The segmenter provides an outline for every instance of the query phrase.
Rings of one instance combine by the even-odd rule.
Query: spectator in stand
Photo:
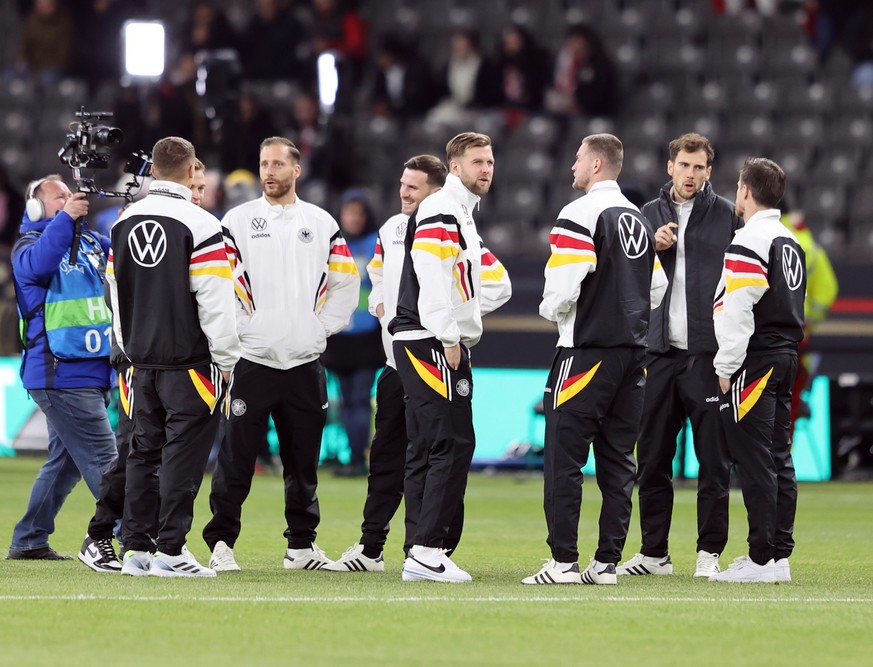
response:
[[[853,61],[852,83],[857,88],[873,89],[873,4],[859,2],[845,27],[843,35],[843,44]]]
[[[546,80],[543,74],[547,69],[547,54],[535,41],[532,35],[523,26],[511,25],[503,29],[496,59],[500,89],[499,104],[507,111],[507,121],[510,126],[515,126],[525,115],[542,110]]]
[[[810,407],[805,401],[803,393],[808,387],[818,364],[818,354],[810,352],[808,348],[810,336],[824,319],[837,297],[839,288],[838,281],[826,251],[815,241],[812,231],[808,226],[803,212],[790,207],[787,199],[784,195],[779,208],[783,213],[781,221],[792,232],[805,253],[807,280],[806,298],[804,304],[804,338],[799,345],[798,369],[792,389],[790,418],[792,439],[798,417],[810,417]]]
[[[117,0],[92,0],[73,14],[76,26],[75,54],[72,64],[73,73],[77,76],[84,78],[88,81],[90,92],[94,93],[100,84],[108,82],[116,83],[120,75],[120,66],[122,62],[122,45],[121,32],[123,23],[137,13],[135,3],[128,3]]]
[[[367,476],[366,454],[370,443],[372,418],[372,390],[377,370],[385,364],[379,320],[369,313],[368,301],[372,285],[365,268],[375,249],[378,232],[378,224],[368,197],[363,190],[355,188],[342,193],[340,200],[339,225],[361,277],[359,302],[348,327],[328,339],[326,349],[321,358],[324,366],[338,377],[340,392],[340,418],[347,435],[351,454],[349,462],[335,471],[338,476]]]
[[[12,248],[18,237],[18,228],[24,212],[24,198],[11,182],[7,170],[0,164],[0,324],[0,356],[10,356],[19,353],[21,348],[12,272],[11,257]]]
[[[402,119],[423,116],[433,105],[435,88],[432,74],[427,64],[409,47],[400,38],[389,35],[382,42],[377,55],[377,71],[372,103],[372,113],[376,116],[394,116]]]
[[[546,95],[546,109],[561,116],[573,117],[581,114],[587,116],[612,116],[616,110],[616,75],[615,68],[598,34],[590,26],[579,24],[570,27],[564,42],[557,54],[552,85]]]
[[[851,18],[856,8],[856,0],[806,0],[805,6],[807,29],[815,46],[819,53],[820,62],[825,63],[842,35],[845,27]]]
[[[350,184],[352,165],[345,159],[346,155],[342,147],[347,145],[342,125],[338,123],[329,123],[327,118],[321,118],[318,100],[314,94],[304,91],[295,98],[290,126],[290,130],[301,153],[301,163],[305,169],[297,183],[304,188],[313,184],[327,185],[342,190]]]
[[[21,78],[28,78],[38,85],[47,86],[55,84],[66,72],[70,64],[76,30],[72,17],[65,7],[57,0],[35,0],[33,8],[25,19],[14,75]]]
[[[222,10],[216,6],[214,0],[200,0],[191,6],[187,20],[183,25],[179,42],[183,52],[196,53],[203,50],[236,49],[238,40],[236,33]]]
[[[195,89],[195,83],[197,68],[193,52],[184,52],[167,74],[164,80],[146,102],[144,121],[144,145],[151,145],[167,134],[187,138],[203,153],[208,149],[210,142],[208,119],[200,109],[201,101]]]
[[[442,98],[428,115],[428,119],[434,122],[448,124],[464,124],[472,120],[475,110],[492,105],[498,94],[495,73],[490,62],[480,54],[478,34],[471,30],[459,30],[451,35],[450,54],[449,59],[441,74],[438,82]]]
[[[305,57],[305,29],[297,18],[292,14],[287,5],[276,0],[257,0],[254,12],[240,39],[242,61],[247,78],[262,80],[295,80],[299,82],[308,81],[312,75],[303,72]],[[265,136],[270,136],[275,133],[266,133],[258,141]]]
[[[265,137],[273,136],[277,134],[276,126],[269,114],[261,105],[258,99],[250,92],[243,92],[237,103],[236,113],[226,123],[222,132],[223,136],[220,147],[221,153],[221,168],[227,173],[242,167],[254,172],[257,168],[257,156],[252,154],[251,146],[260,142]]]
[[[345,0],[312,0],[311,44],[313,61],[322,53],[329,51],[336,55],[339,78],[336,106],[345,109],[352,103],[352,94],[363,79],[364,65],[369,54],[367,26],[358,13],[349,7]],[[316,81],[313,66],[312,82]]]

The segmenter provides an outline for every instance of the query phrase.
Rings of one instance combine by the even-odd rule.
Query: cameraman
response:
[[[102,472],[115,456],[115,438],[106,414],[110,383],[109,346],[110,316],[102,295],[109,240],[87,231],[82,234],[75,266],[69,263],[76,219],[87,214],[89,205],[83,193],[73,194],[57,174],[35,181],[28,187],[26,209],[12,258],[14,283],[19,313],[23,321],[23,355],[21,373],[23,384],[45,415],[49,432],[48,457],[33,485],[27,510],[15,528],[7,560],[68,560],[72,557],[59,554],[49,546],[48,537],[54,530],[54,520],[68,494],[82,477],[96,498]]]

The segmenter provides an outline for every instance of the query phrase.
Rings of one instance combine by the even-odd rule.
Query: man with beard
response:
[[[319,454],[328,403],[324,370],[318,356],[325,350],[327,337],[346,327],[358,303],[360,280],[356,266],[335,219],[322,209],[298,198],[295,185],[301,173],[299,149],[287,138],[271,137],[261,142],[259,171],[264,196],[231,209],[223,219],[238,299],[237,320],[242,356],[234,372],[229,393],[227,423],[215,470],[209,504],[213,515],[202,534],[212,553],[210,566],[219,572],[239,570],[232,551],[241,530],[241,508],[250,490],[258,453],[265,449],[269,417],[274,418],[285,483],[286,548],[283,568],[317,570],[331,562],[314,541],[320,516],[316,491]]]
[[[402,571],[403,581],[469,582],[472,578],[447,556],[458,545],[463,522],[463,499],[475,445],[472,415],[473,381],[468,350],[479,341],[482,333],[482,307],[481,296],[483,265],[480,241],[472,215],[481,197],[489,191],[495,167],[490,136],[466,131],[451,139],[446,148],[449,171],[444,188],[424,199],[407,224],[404,263],[395,317],[390,324],[394,355],[407,399],[406,415],[408,442],[404,490],[406,502],[406,544],[410,546]]]
[[[697,502],[698,532],[695,577],[707,577],[719,571],[719,556],[727,543],[730,471],[731,463],[719,418],[718,387],[711,370],[717,345],[713,328],[711,300],[718,283],[724,252],[742,223],[730,202],[714,193],[710,181],[714,151],[707,137],[690,132],[670,142],[667,170],[672,179],[661,189],[660,196],[641,209],[655,230],[656,247],[670,285],[661,306],[652,311],[648,337],[647,386],[637,450],[638,462],[639,507],[642,541],[640,552],[617,568],[617,575],[672,575],[673,567],[667,547],[673,506],[673,464],[679,431],[690,418],[695,451],[699,464]]]

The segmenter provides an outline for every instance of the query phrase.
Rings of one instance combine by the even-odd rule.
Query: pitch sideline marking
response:
[[[232,602],[257,603],[368,603],[372,602],[393,603],[443,602],[470,603],[532,602],[537,603],[571,602],[575,603],[596,602],[655,602],[678,603],[746,603],[807,604],[811,603],[830,604],[871,604],[873,598],[759,598],[673,597],[624,597],[608,596],[593,598],[567,597],[521,597],[517,596],[499,597],[495,596],[483,597],[414,596],[385,598],[377,597],[317,597],[295,596],[274,597],[254,596],[249,597],[193,596],[172,595],[156,596],[47,595],[0,595],[0,601],[80,601],[161,602],[166,601],[211,602],[225,603]]]

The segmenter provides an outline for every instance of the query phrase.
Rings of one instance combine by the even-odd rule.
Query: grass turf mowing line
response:
[[[873,580],[869,555],[873,550],[868,512],[873,484],[804,485],[801,489],[797,528],[798,548],[792,560],[794,582],[787,585],[733,585],[694,580],[695,498],[693,488],[678,489],[671,539],[676,576],[621,578],[617,587],[523,587],[519,579],[537,570],[546,551],[541,478],[473,476],[468,487],[466,531],[455,560],[475,577],[471,584],[401,583],[402,516],[398,517],[386,549],[386,573],[323,573],[282,571],[283,485],[277,477],[257,477],[243,513],[243,531],[235,553],[244,571],[206,580],[135,579],[94,573],[78,562],[0,562],[0,666],[89,661],[108,648],[115,659],[146,659],[166,665],[334,664],[377,665],[450,663],[464,665],[574,665],[590,663],[663,665],[738,664],[778,666],[863,664],[869,657],[866,640],[873,629]],[[323,518],[317,542],[334,558],[357,539],[366,484],[363,480],[338,480],[324,473],[319,492]],[[21,459],[0,461],[0,541],[7,540],[24,507],[39,461]],[[52,546],[71,555],[79,549],[94,501],[80,483],[59,516]],[[586,480],[579,547],[584,561],[594,550],[599,499],[594,480]],[[732,532],[725,564],[745,550],[745,516],[739,491],[732,492]],[[188,545],[203,563],[209,556],[198,534],[208,516],[206,479]],[[636,513],[624,555],[633,555],[640,541]]]

